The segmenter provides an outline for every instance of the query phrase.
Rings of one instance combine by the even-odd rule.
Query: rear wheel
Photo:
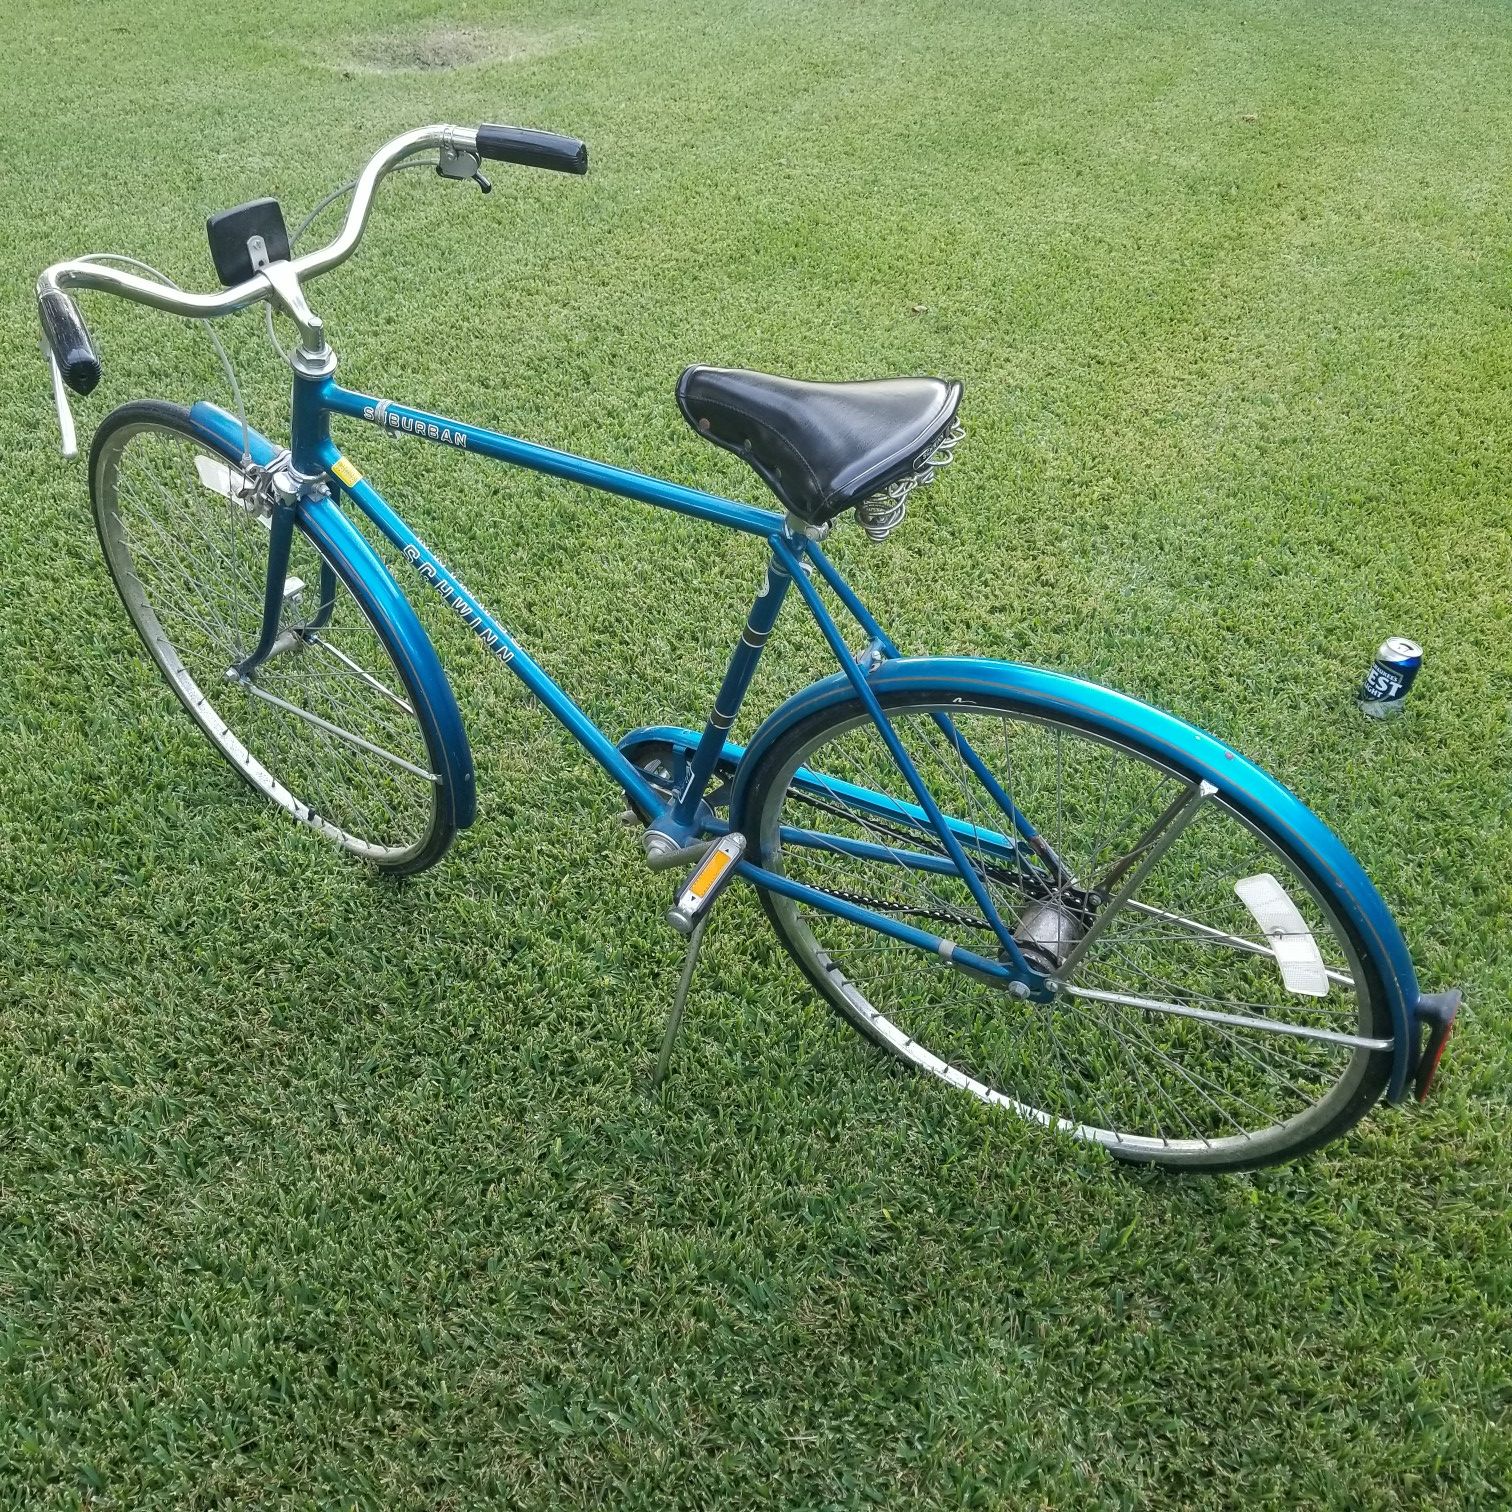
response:
[[[270,534],[270,512],[233,455],[205,440],[178,406],[149,401],[125,405],[107,418],[94,439],[90,464],[93,510],[105,558],[124,604],[158,669],[205,735],[250,785],[297,820],[349,852],[392,873],[416,872],[440,859],[454,833],[442,741],[390,624],[370,604],[365,585],[344,561],[325,556],[300,523],[295,526],[276,651],[246,677],[235,670],[259,645]]]
[[[1371,954],[1320,885],[1321,867],[1156,753],[1025,701],[943,691],[883,698],[888,717],[999,914],[1029,962],[1060,985],[1050,1002],[1019,999],[883,932],[766,891],[763,904],[783,944],[830,1003],[870,1040],[964,1093],[1133,1160],[1209,1170],[1253,1167],[1294,1156],[1339,1136],[1379,1099],[1390,1071],[1392,1022]],[[755,860],[783,875],[992,957],[1000,953],[992,927],[860,705],[852,702],[797,723],[761,760],[745,803]]]

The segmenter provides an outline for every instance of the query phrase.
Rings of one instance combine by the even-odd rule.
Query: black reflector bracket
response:
[[[232,287],[244,282],[269,263],[289,260],[291,253],[289,238],[281,207],[275,198],[262,198],[207,217],[206,228],[215,270],[223,286]]]
[[[1413,1091],[1419,1103],[1425,1100],[1438,1070],[1440,1061],[1454,1026],[1463,995],[1457,988],[1443,993],[1420,996],[1416,1005],[1415,1032],[1419,1035],[1418,1056],[1413,1081]]]

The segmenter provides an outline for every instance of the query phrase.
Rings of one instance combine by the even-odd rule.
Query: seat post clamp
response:
[[[826,538],[831,529],[831,522],[813,523],[803,519],[793,511],[788,511],[784,520],[784,531],[789,537],[800,535],[814,542],[819,542]]]

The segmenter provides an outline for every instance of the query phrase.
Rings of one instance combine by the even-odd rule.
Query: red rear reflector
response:
[[[1460,990],[1454,989],[1445,993],[1420,997],[1417,1007],[1416,1023],[1427,1032],[1425,1041],[1421,1044],[1414,1079],[1414,1093],[1419,1104],[1425,1100],[1434,1081],[1443,1054],[1453,1030],[1456,1017],[1462,1002]]]
[[[1433,1044],[1420,1067],[1416,1080],[1416,1098],[1420,1103],[1426,1100],[1437,1072],[1443,1053],[1453,1032],[1453,1024],[1440,1036],[1435,1036],[1437,1043]]]

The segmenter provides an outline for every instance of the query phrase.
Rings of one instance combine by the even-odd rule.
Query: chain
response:
[[[921,918],[993,932],[993,926],[980,916],[946,908],[929,908],[837,889],[817,889],[827,896],[870,910]]]
[[[1026,864],[1022,856],[1016,853],[1017,871],[979,859],[974,869],[986,880],[995,881],[1015,887],[1033,900],[1066,897],[1068,890],[1057,886],[1051,878],[1043,875],[1031,864]],[[948,851],[936,839],[891,826],[872,815],[859,821],[875,834],[900,840],[931,855],[948,857]],[[853,823],[857,821],[857,813],[807,793],[790,790],[791,799]]]

